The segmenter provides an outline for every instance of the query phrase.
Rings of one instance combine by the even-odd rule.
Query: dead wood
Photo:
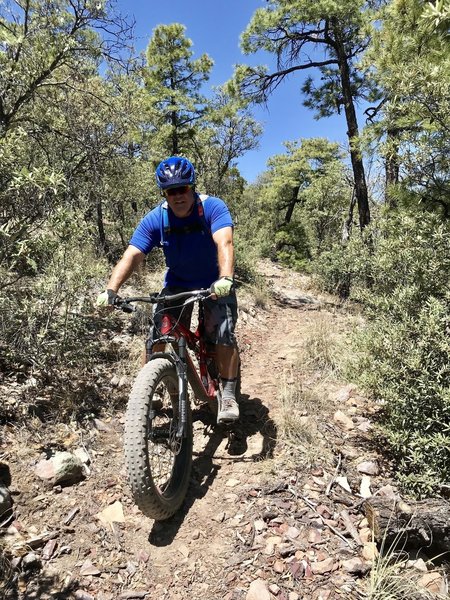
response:
[[[385,550],[394,547],[399,550],[404,549],[424,548],[430,556],[450,552],[450,503],[442,499],[430,499],[406,504],[402,501],[378,497],[372,497],[364,503],[365,514],[377,542],[382,543]]]

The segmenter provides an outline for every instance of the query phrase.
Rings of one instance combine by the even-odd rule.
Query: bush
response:
[[[9,364],[43,370],[60,365],[80,367],[80,361],[86,362],[91,352],[87,339],[94,335],[89,319],[83,318],[84,313],[91,313],[92,300],[88,295],[94,281],[101,278],[106,266],[98,261],[88,248],[86,242],[89,238],[82,221],[77,219],[71,214],[61,212],[30,243],[29,248],[40,247],[40,257],[37,262],[35,255],[28,255],[29,262],[37,267],[33,277],[27,272],[19,271],[15,273],[9,270],[3,278],[16,282],[0,290],[0,325],[1,337],[5,343],[4,358]]]
[[[373,320],[361,334],[357,343],[362,357],[357,367],[360,373],[360,383],[378,399],[384,402],[383,429],[392,452],[398,461],[397,468],[399,480],[410,490],[420,495],[438,491],[441,485],[450,481],[450,296],[445,299],[429,298],[423,305],[416,316],[412,317],[405,314],[401,320],[395,315],[381,315]],[[393,307],[399,314],[404,306],[402,296],[397,295],[397,303]]]
[[[384,405],[382,425],[390,448],[398,462],[398,476],[407,488],[419,495],[437,492],[450,476],[450,299],[448,288],[448,274],[450,270],[450,234],[447,227],[436,217],[426,213],[397,215],[390,213],[381,218],[371,233],[371,244],[353,243],[345,264],[343,251],[327,263],[333,266],[326,271],[329,282],[348,281],[350,297],[360,300],[366,308],[368,324],[358,335],[355,346],[357,360],[352,365],[353,376],[356,372],[359,382]]]

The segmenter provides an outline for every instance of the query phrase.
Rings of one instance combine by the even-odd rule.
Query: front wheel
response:
[[[139,372],[131,391],[126,413],[124,438],[125,462],[128,478],[134,500],[142,512],[149,517],[158,520],[167,519],[179,509],[185,497],[189,482],[192,460],[192,421],[189,402],[187,408],[187,419],[186,436],[180,439],[176,437],[178,422],[178,378],[175,366],[169,359],[158,358],[149,361]]]

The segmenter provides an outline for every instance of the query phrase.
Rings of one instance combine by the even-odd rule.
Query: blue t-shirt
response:
[[[194,289],[202,287],[208,287],[218,278],[219,272],[216,246],[211,235],[223,227],[234,227],[228,207],[221,199],[202,195],[200,199],[203,207],[204,219],[200,217],[198,209],[195,204],[190,215],[184,218],[177,218],[166,203],[161,203],[144,216],[131,237],[130,244],[147,254],[157,246],[162,246],[164,252],[167,269],[164,282],[165,286],[176,286]],[[163,211],[167,211],[168,222],[170,229],[169,233],[164,233],[164,226]]]

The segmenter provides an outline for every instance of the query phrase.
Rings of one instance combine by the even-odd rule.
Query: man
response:
[[[239,362],[239,356],[234,333],[237,316],[237,302],[233,287],[234,265],[233,224],[230,213],[225,203],[217,198],[197,194],[195,190],[195,173],[193,165],[185,158],[172,156],[161,162],[155,171],[156,181],[165,200],[146,215],[138,225],[123,256],[114,268],[107,285],[107,290],[97,297],[97,306],[113,305],[119,289],[142,262],[147,254],[155,247],[162,246],[164,252],[167,269],[164,282],[164,292],[169,294],[201,288],[210,288],[213,296],[205,302],[205,326],[207,340],[216,346],[216,360],[223,386],[222,400],[218,410],[218,422],[229,422],[239,419],[239,409],[236,399],[236,386]],[[180,312],[173,308],[172,312],[178,316]],[[160,325],[156,321],[154,331]]]

